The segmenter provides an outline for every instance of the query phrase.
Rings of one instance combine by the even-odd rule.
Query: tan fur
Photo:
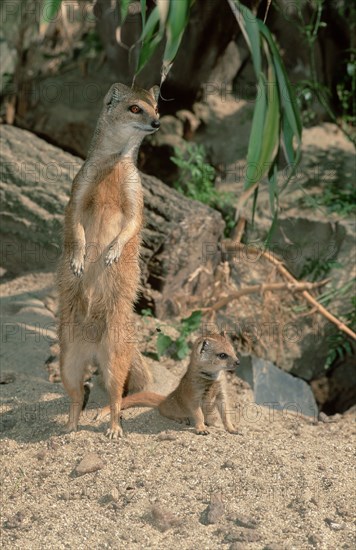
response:
[[[62,381],[71,401],[67,429],[76,431],[84,395],[83,384],[88,365],[98,364],[110,397],[111,411],[110,429],[106,432],[109,437],[116,437],[122,434],[119,417],[123,389],[126,382],[129,390],[140,389],[149,381],[150,375],[133,343],[132,317],[133,305],[138,291],[140,274],[139,265],[140,234],[143,214],[143,195],[140,177],[136,164],[138,149],[144,136],[157,130],[158,124],[156,87],[149,91],[129,88],[121,84],[113,84],[104,100],[104,106],[97,125],[87,159],[74,180],[69,203],[66,210],[64,228],[64,247],[58,270],[60,317],[59,333],[60,347],[60,362]],[[130,109],[133,104],[143,110],[135,115]]]
[[[194,344],[188,368],[176,389],[166,397],[162,395],[150,392],[142,392],[130,395],[123,399],[121,408],[126,409],[137,406],[144,406],[157,407],[161,415],[179,422],[188,421],[193,418],[197,435],[208,435],[205,423],[205,418],[216,407],[220,415],[225,428],[230,433],[238,433],[231,422],[229,405],[227,396],[225,371],[234,370],[239,363],[239,361],[231,344],[225,335],[214,334],[207,337],[200,337]],[[99,419],[110,413],[110,406],[106,406],[99,415]],[[227,354],[224,360],[218,356],[222,353]]]

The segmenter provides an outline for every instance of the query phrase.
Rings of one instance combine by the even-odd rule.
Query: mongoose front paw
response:
[[[79,277],[83,275],[84,271],[84,257],[79,258],[73,257],[70,263],[70,266],[72,271],[75,276]]]
[[[105,434],[109,439],[115,439],[123,437],[123,431],[121,427],[121,426],[118,425],[113,428],[108,428]]]
[[[197,429],[195,430],[197,435],[204,435],[204,436],[209,434],[209,431],[205,428],[203,429]]]
[[[238,429],[232,426],[225,429],[229,432],[227,433],[234,434],[239,434],[239,433]]]
[[[116,245],[111,245],[113,246],[110,246],[108,251],[105,257],[105,265],[107,266],[111,266],[115,261],[115,263],[119,260],[121,253],[121,252],[120,248]]]

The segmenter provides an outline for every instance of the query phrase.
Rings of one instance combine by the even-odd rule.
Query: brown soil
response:
[[[23,277],[3,285],[3,367],[1,391],[2,397],[2,465],[1,477],[3,513],[1,523],[3,548],[65,548],[166,549],[174,547],[184,549],[297,549],[318,548],[327,550],[355,548],[353,469],[355,427],[353,415],[338,415],[324,422],[270,410],[253,404],[250,390],[235,377],[230,383],[232,402],[239,435],[229,435],[219,427],[212,427],[208,436],[195,436],[192,427],[182,426],[159,416],[158,411],[143,409],[125,411],[123,422],[125,438],[115,441],[108,440],[103,434],[106,424],[94,422],[93,417],[98,407],[106,403],[106,397],[96,379],[89,403],[76,434],[63,434],[67,410],[67,399],[61,385],[49,383],[45,364],[55,332],[52,302],[53,274],[40,274]],[[166,391],[174,376],[181,374],[188,362],[163,361],[159,370],[156,362],[150,362],[156,377],[165,373],[164,380],[156,380],[162,391]],[[151,332],[150,323],[143,323],[140,330],[144,340]],[[76,469],[84,457],[86,462]]]

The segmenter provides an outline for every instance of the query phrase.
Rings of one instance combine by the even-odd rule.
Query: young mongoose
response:
[[[170,419],[180,422],[188,421],[192,418],[195,425],[195,430],[198,435],[205,435],[209,433],[206,427],[205,418],[216,407],[221,417],[225,429],[230,433],[238,433],[232,422],[230,416],[230,412],[226,388],[225,371],[233,372],[238,365],[239,361],[231,344],[223,333],[199,338],[195,341],[187,370],[176,389],[167,396],[149,392],[141,392],[127,396],[122,401],[122,410],[134,407],[158,407],[160,414]],[[102,418],[110,412],[110,406],[106,406],[99,414],[98,419]]]
[[[123,389],[126,382],[129,391],[143,389],[151,376],[132,340],[132,312],[139,285],[139,254],[143,209],[143,194],[140,176],[136,166],[138,150],[144,137],[156,131],[160,126],[157,105],[159,90],[157,86],[148,91],[137,88],[132,89],[122,84],[114,84],[107,93],[86,160],[74,180],[64,222],[64,247],[58,270],[59,303],[60,317],[59,329],[61,378],[70,400],[68,431],[77,429],[79,417],[84,401],[84,382],[88,366],[98,364],[110,397],[111,413],[110,426],[106,433],[111,439],[122,435],[119,417]]]

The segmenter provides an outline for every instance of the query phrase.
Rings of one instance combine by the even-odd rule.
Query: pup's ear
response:
[[[152,96],[156,103],[157,103],[160,95],[160,90],[159,86],[156,85],[151,88],[150,87],[149,94]]]
[[[113,108],[128,95],[132,91],[128,87],[123,84],[119,83],[114,83],[110,88],[104,98],[104,104],[109,112]]]
[[[203,340],[200,350],[200,353],[203,353],[208,348],[209,344],[207,340]]]

